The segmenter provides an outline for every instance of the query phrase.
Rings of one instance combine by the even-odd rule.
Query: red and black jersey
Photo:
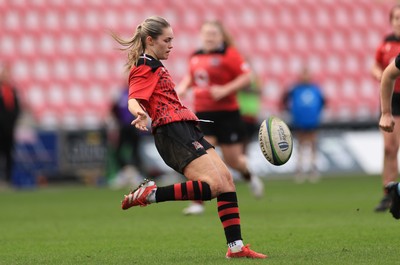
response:
[[[16,89],[12,84],[4,82],[0,82],[0,128],[4,128],[4,132],[10,133],[13,129],[18,117],[20,113],[20,101],[17,94]]]
[[[206,53],[201,50],[193,54],[189,61],[190,73],[193,81],[194,97],[194,109],[196,112],[211,111],[231,111],[238,110],[239,106],[237,100],[236,93],[233,93],[218,101],[215,101],[212,97],[210,91],[210,87],[214,85],[223,85],[233,80],[238,76],[244,73],[249,72],[249,68],[239,53],[234,47],[228,46],[216,51]]]
[[[375,59],[378,65],[380,65],[382,69],[385,69],[396,57],[400,52],[400,38],[394,35],[395,34],[389,34],[380,45],[377,50],[376,52]],[[395,84],[394,91],[396,93],[400,93],[400,83],[399,79],[397,79]]]
[[[129,99],[136,99],[148,114],[152,121],[152,129],[162,125],[178,121],[197,120],[196,115],[191,111],[181,104],[174,88],[175,86],[169,73],[160,61],[148,55],[142,55],[139,59],[137,65],[131,69],[129,79]]]

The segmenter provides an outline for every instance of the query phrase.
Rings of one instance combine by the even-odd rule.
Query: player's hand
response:
[[[392,114],[388,113],[390,114],[382,114],[379,123],[379,127],[384,131],[389,132],[393,132],[395,124],[394,118],[393,118]]]
[[[133,125],[138,129],[144,131],[148,131],[147,125],[148,121],[148,118],[145,112],[140,111],[138,112],[137,113],[137,118],[131,122],[131,125]]]
[[[229,92],[224,86],[216,85],[214,85],[210,87],[210,91],[212,98],[216,101],[218,101],[222,99],[227,96],[228,96]]]

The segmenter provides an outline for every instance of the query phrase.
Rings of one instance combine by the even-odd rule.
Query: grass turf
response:
[[[399,242],[398,236],[399,222],[393,219],[389,213],[374,213],[373,208],[381,197],[380,177],[362,176],[327,178],[316,184],[305,184],[299,185],[289,180],[266,180],[266,197],[261,200],[254,200],[244,183],[237,183],[242,226],[242,234],[246,243],[251,243],[254,250],[269,254],[269,260],[225,260],[226,248],[223,231],[216,212],[216,201],[208,202],[205,215],[185,217],[181,214],[182,208],[186,206],[187,202],[168,202],[143,208],[133,208],[123,212],[120,208],[120,201],[125,191],[114,191],[104,188],[72,187],[57,188],[53,187],[38,190],[6,191],[0,193],[0,264],[183,264],[399,264],[398,252]]]

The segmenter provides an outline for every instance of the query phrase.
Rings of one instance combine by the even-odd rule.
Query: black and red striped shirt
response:
[[[386,36],[384,40],[379,46],[376,51],[375,58],[376,63],[383,69],[385,69],[396,57],[400,52],[400,37],[393,35],[395,34],[391,34],[387,36]],[[398,78],[395,83],[394,92],[396,93],[400,93],[400,81]]]
[[[192,120],[194,121],[198,119],[196,115],[181,103],[174,88],[176,88],[169,73],[160,61],[148,55],[142,55],[139,59],[137,65],[131,69],[129,77],[129,99],[136,99],[144,109],[150,117],[152,121],[152,129],[162,125],[178,121],[187,121]]]
[[[201,50],[200,50],[193,54],[189,61],[190,73],[193,81],[194,97],[194,109],[196,112],[209,111],[233,111],[239,109],[236,93],[232,93],[218,101],[214,100],[210,92],[210,88],[214,85],[225,85],[242,74],[250,71],[248,64],[244,60],[236,48],[229,46],[207,53]]]

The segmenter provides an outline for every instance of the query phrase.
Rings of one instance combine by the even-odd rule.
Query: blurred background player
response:
[[[194,109],[199,119],[212,122],[201,122],[200,127],[204,133],[207,140],[214,146],[218,145],[221,150],[223,158],[227,165],[236,170],[240,173],[244,180],[248,182],[255,197],[262,197],[263,193],[263,184],[260,179],[249,171],[244,150],[244,143],[246,136],[245,127],[240,114],[237,96],[237,92],[242,89],[250,86],[252,74],[248,64],[245,62],[233,44],[233,40],[224,27],[219,21],[206,21],[201,27],[200,33],[201,43],[201,48],[192,55],[189,62],[189,72],[183,79],[178,88],[178,94],[183,97],[189,88],[193,88],[194,94]],[[194,202],[188,207],[184,209],[184,214],[199,214],[204,211],[204,207],[201,202]]]
[[[383,161],[382,184],[384,187],[390,182],[396,181],[398,174],[398,155],[400,140],[400,81],[396,80],[394,88],[394,91],[392,99],[392,114],[396,123],[394,129],[394,133],[389,133],[383,130],[382,132],[384,143],[384,156]],[[381,81],[383,71],[389,64],[400,52],[400,5],[396,5],[391,10],[389,16],[392,32],[384,38],[384,40],[377,48],[375,56],[375,61],[372,68],[372,75],[377,81]],[[383,189],[384,196],[374,210],[377,212],[385,212],[390,206],[390,199],[385,188]]]
[[[119,171],[111,183],[111,186],[115,188],[121,188],[130,185],[135,185],[141,182],[144,177],[146,176],[141,155],[139,154],[140,142],[142,135],[143,134],[131,125],[132,120],[135,118],[130,112],[128,108],[129,87],[126,85],[121,91],[121,92],[117,99],[112,106],[112,113],[118,125],[118,139],[115,150],[116,156],[116,160]]]
[[[11,79],[9,67],[7,64],[3,64],[0,70],[0,181],[4,179],[7,185],[11,183],[13,163],[14,135],[16,125],[20,112],[20,106],[19,101],[15,87]]]
[[[317,131],[320,124],[320,119],[325,102],[324,97],[319,86],[313,82],[308,68],[304,67],[301,71],[298,81],[293,85],[283,97],[283,103],[289,111],[291,119],[290,125],[294,135],[297,139],[298,143],[297,145],[298,155],[295,178],[296,182],[302,182],[306,180],[306,178],[313,182],[317,181],[319,178],[319,174],[317,166],[317,148],[318,138]],[[305,172],[305,158],[309,156],[304,154],[306,151],[310,151],[310,172]]]
[[[175,86],[169,73],[160,60],[167,60],[172,49],[173,32],[169,23],[163,18],[155,16],[148,18],[138,26],[132,39],[126,41],[114,36],[117,41],[129,50],[127,66],[130,70],[129,81],[129,109],[136,118],[132,123],[137,129],[147,131],[148,114],[152,121],[151,125],[156,147],[160,155],[169,166],[186,177],[188,181],[163,187],[157,187],[154,181],[145,181],[137,189],[126,195],[122,203],[122,209],[127,209],[134,206],[146,206],[152,203],[158,203],[168,201],[191,200],[210,200],[217,197],[218,214],[223,225],[228,247],[226,258],[266,258],[266,255],[252,251],[248,245],[244,245],[242,240],[238,201],[232,176],[225,164],[216,152],[212,145],[205,140],[204,136],[197,126],[198,122],[198,117],[181,103],[175,90]]]
[[[250,85],[238,91],[237,95],[240,111],[241,116],[245,126],[246,136],[244,147],[244,151],[246,152],[246,149],[249,142],[255,138],[258,134],[260,124],[259,121],[259,114],[261,106],[261,89],[262,83],[259,77],[256,73],[252,67],[252,72]]]
[[[400,53],[393,62],[392,61],[389,65],[384,71],[381,80],[381,117],[379,123],[379,127],[384,131],[388,133],[396,133],[396,127],[399,120],[396,120],[393,114],[393,107],[400,104],[398,100],[394,105],[393,100],[396,81],[400,75]],[[399,183],[394,181],[386,183],[385,189],[389,203],[390,211],[392,215],[395,219],[400,219],[400,190]]]

